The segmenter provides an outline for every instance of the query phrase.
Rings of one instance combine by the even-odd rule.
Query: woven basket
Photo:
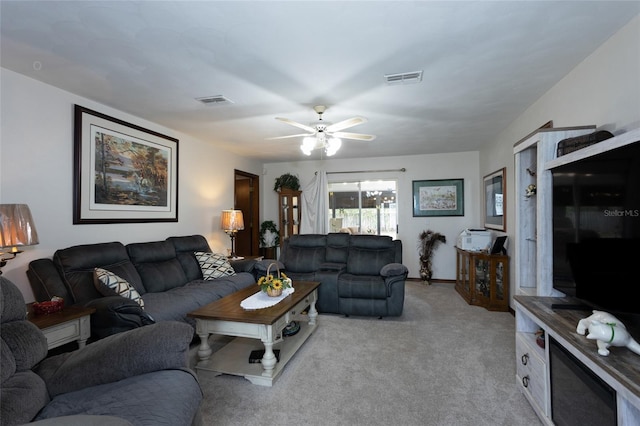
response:
[[[279,289],[267,288],[266,292],[268,296],[273,297],[277,297],[281,295],[283,291],[282,287]],[[277,264],[275,263],[270,263],[267,269],[266,274],[267,278],[270,274],[270,270],[272,266],[275,266],[277,270],[277,274],[274,274],[274,279],[282,279],[281,276],[280,270]]]
[[[283,288],[278,289],[268,288],[266,291],[267,295],[271,297],[277,297],[281,295],[283,290],[281,289]]]

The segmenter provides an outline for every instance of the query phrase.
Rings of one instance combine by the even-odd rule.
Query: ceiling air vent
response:
[[[231,100],[222,95],[216,95],[214,96],[204,97],[200,98],[196,98],[196,99],[204,104],[209,106],[214,105],[218,105],[229,104],[233,103]]]
[[[414,71],[416,72],[411,72],[396,74],[388,74],[384,76],[385,80],[388,85],[407,84],[417,83],[422,81],[422,77],[423,71]]]

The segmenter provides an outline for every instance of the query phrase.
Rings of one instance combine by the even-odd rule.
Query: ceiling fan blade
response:
[[[367,119],[363,117],[354,117],[328,126],[327,129],[328,132],[336,132],[345,129],[367,122]]]
[[[338,138],[349,139],[367,141],[371,141],[375,139],[376,137],[375,135],[361,134],[356,133],[340,132],[333,132],[332,135],[333,136]]]
[[[310,134],[304,133],[306,134],[297,134],[284,136],[276,137],[271,137],[265,139],[267,140],[273,140],[290,138],[301,137],[313,136],[315,134]]]
[[[316,132],[316,129],[307,125],[302,124],[291,120],[286,118],[278,117],[276,117],[276,120],[278,120],[290,125],[294,126],[309,132],[314,133]]]

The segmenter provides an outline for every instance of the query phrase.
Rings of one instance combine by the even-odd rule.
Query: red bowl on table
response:
[[[37,302],[32,305],[34,313],[37,315],[46,314],[50,314],[61,311],[64,306],[64,299],[59,299],[57,300],[47,301],[41,302]]]

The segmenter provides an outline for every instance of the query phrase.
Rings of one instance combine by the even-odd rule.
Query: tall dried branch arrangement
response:
[[[431,230],[425,230],[419,236],[419,243],[420,275],[422,280],[428,284],[430,284],[433,272],[432,267],[432,258],[435,248],[441,243],[446,243],[446,236]]]

